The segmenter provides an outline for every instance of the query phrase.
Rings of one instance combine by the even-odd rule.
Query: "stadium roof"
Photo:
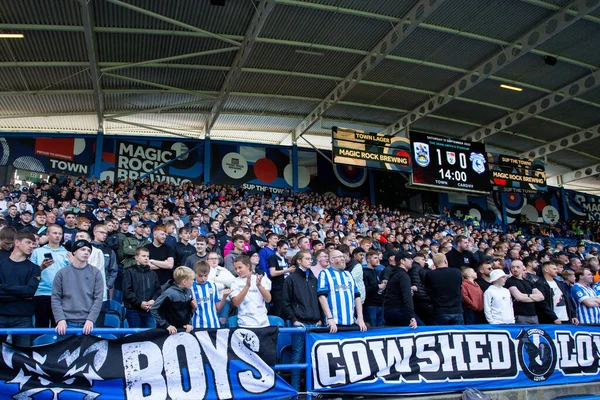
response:
[[[453,137],[484,141],[490,148],[511,154],[544,158],[548,164],[549,183],[592,193],[600,192],[600,90],[600,0],[373,0],[224,0],[225,6],[211,5],[219,0],[3,0],[0,4],[0,33],[23,33],[23,39],[0,39],[0,131],[89,133],[173,136],[219,139],[289,145],[295,139],[300,147],[331,148],[331,127],[335,125],[377,132],[398,133],[403,127]],[[523,91],[500,88],[507,84]]]

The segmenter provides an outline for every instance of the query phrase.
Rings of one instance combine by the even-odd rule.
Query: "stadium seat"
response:
[[[123,320],[125,316],[125,311],[123,306],[121,303],[114,300],[109,300],[108,303],[108,310],[118,313],[121,320]]]
[[[113,299],[111,300],[118,302],[118,303],[122,303],[123,299],[123,295],[122,291],[118,290],[114,290],[113,297]]]
[[[270,327],[271,326],[285,327],[285,321],[281,318],[277,316],[269,315],[268,318]]]
[[[228,328],[233,328],[238,327],[238,317],[236,316],[232,316],[227,319],[226,326]]]
[[[56,334],[46,334],[38,337],[33,340],[33,342],[32,346],[39,346],[46,345],[58,342],[64,339],[60,337]]]
[[[121,328],[121,322],[120,318],[116,315],[112,314],[106,314],[104,324],[105,327]]]

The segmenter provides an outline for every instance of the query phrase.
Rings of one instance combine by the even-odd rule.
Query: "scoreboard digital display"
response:
[[[458,139],[447,138],[411,131],[410,134],[411,150],[413,158],[413,168],[412,181],[413,185],[431,189],[461,191],[479,194],[486,194],[490,192],[491,188],[487,156],[484,144],[465,141]]]

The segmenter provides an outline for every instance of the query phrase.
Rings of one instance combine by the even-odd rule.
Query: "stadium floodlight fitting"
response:
[[[500,86],[501,88],[515,91],[519,92],[523,91],[523,89],[518,87],[513,86],[504,84],[501,84]]]
[[[24,38],[24,35],[20,33],[18,34],[0,33],[0,39],[17,39]]]
[[[556,65],[557,61],[557,58],[552,56],[544,56],[543,59],[546,64],[550,66],[552,66]]]

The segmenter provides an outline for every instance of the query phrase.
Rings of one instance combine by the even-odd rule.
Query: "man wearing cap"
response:
[[[582,241],[578,243],[577,248],[575,255],[581,262],[585,262],[586,260],[584,253],[586,248],[586,243]]]
[[[395,256],[396,265],[390,265],[391,272],[384,293],[384,300],[383,304],[384,310],[384,318],[386,325],[395,326],[409,326],[414,329],[420,325],[424,325],[422,321],[416,315],[413,302],[412,293],[411,280],[408,273],[412,267],[413,262],[411,254],[406,252],[398,252]]]
[[[539,323],[534,303],[543,301],[543,295],[538,289],[533,287],[533,283],[526,279],[526,270],[522,261],[518,260],[514,260],[511,265],[511,275],[507,280],[504,286],[510,293],[514,300],[513,304],[513,308],[515,316],[515,322],[518,324],[537,324]]]
[[[425,275],[424,283],[433,304],[434,314],[434,323],[437,325],[464,325],[464,318],[462,304],[462,275],[460,270],[456,268],[448,268],[448,261],[445,254],[434,255],[433,262],[436,268]]]
[[[515,319],[511,295],[508,289],[504,288],[504,284],[506,283],[507,277],[503,270],[496,269],[492,271],[490,275],[491,286],[484,292],[484,313],[489,324],[515,324]]]
[[[101,310],[105,285],[100,271],[92,266],[87,262],[92,252],[92,247],[90,243],[84,240],[77,240],[72,247],[72,260],[68,265],[57,272],[53,283],[51,302],[53,314],[57,322],[57,331],[59,335],[65,335],[67,327],[72,328],[83,328],[83,334],[89,334],[93,329]]]

